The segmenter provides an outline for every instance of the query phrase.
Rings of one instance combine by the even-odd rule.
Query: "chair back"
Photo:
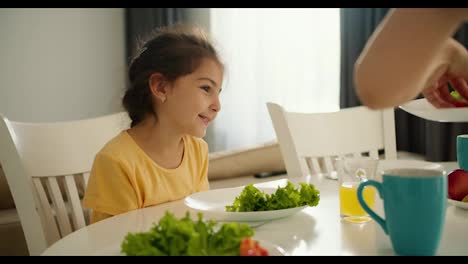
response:
[[[123,130],[129,127],[130,121],[125,111],[113,114],[82,120],[47,123],[32,123],[12,121],[0,115],[0,160],[11,192],[16,206],[28,247],[30,255],[39,255],[54,242],[89,223],[89,211],[83,210],[82,200],[92,165],[96,154],[107,142]]]
[[[306,113],[288,112],[279,104],[268,102],[267,106],[289,177],[296,176],[305,176],[313,174],[329,174],[336,171],[332,158],[348,156],[367,156],[379,158],[379,150],[384,150],[385,159],[396,159],[396,146],[394,113],[393,109],[380,110],[376,111],[363,106],[347,108],[335,112],[315,113]]]

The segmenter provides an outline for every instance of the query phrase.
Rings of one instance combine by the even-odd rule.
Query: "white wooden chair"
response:
[[[288,177],[300,176],[317,175],[336,179],[336,170],[333,163],[333,158],[347,156],[367,156],[379,158],[379,150],[384,150],[385,159],[397,159],[394,114],[393,109],[374,111],[362,106],[342,109],[336,112],[316,113],[295,113],[284,110],[282,106],[268,101],[267,105],[288,175]]]
[[[54,242],[89,223],[89,215],[82,209],[81,201],[95,156],[105,143],[129,126],[130,122],[126,112],[121,112],[115,114],[84,120],[49,123],[28,123],[11,121],[0,114],[0,160],[18,212],[30,255],[39,255]]]

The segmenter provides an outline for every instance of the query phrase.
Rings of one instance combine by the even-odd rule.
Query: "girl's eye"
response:
[[[200,88],[207,92],[209,92],[210,88],[209,86],[201,86]]]

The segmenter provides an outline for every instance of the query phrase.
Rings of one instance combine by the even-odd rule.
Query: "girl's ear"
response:
[[[149,81],[149,87],[151,92],[153,96],[159,100],[159,101],[164,102],[166,99],[169,86],[167,81],[161,73],[153,73],[149,78],[148,83]]]

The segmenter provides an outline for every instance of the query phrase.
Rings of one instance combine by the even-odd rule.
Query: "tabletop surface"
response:
[[[289,178],[285,175],[274,176],[274,177],[259,179],[251,177],[242,177],[219,181],[213,181],[210,185],[211,189],[243,186],[251,183],[263,187],[275,187],[286,184],[288,180],[297,183],[304,182],[313,183],[320,191],[320,203],[315,207],[309,207],[291,216],[266,222],[254,228],[255,232],[254,238],[266,241],[281,248],[288,255],[395,255],[389,239],[375,221],[362,224],[356,224],[341,222],[339,213],[338,181],[310,176],[306,178],[293,177]],[[42,255],[120,255],[120,246],[127,232],[140,232],[147,231],[169,210],[177,216],[182,218],[188,210],[193,216],[197,212],[185,205],[183,200],[176,201],[132,211],[109,218],[76,231],[58,241],[46,250]],[[468,255],[468,210],[464,210],[452,205],[447,205],[446,219],[442,238],[437,255]],[[425,166],[431,163],[420,161],[412,161],[399,160],[390,162],[394,166]],[[449,172],[457,167],[455,162],[439,163]],[[377,197],[376,202],[376,212],[383,216],[382,201]],[[385,160],[383,166],[389,163]]]

